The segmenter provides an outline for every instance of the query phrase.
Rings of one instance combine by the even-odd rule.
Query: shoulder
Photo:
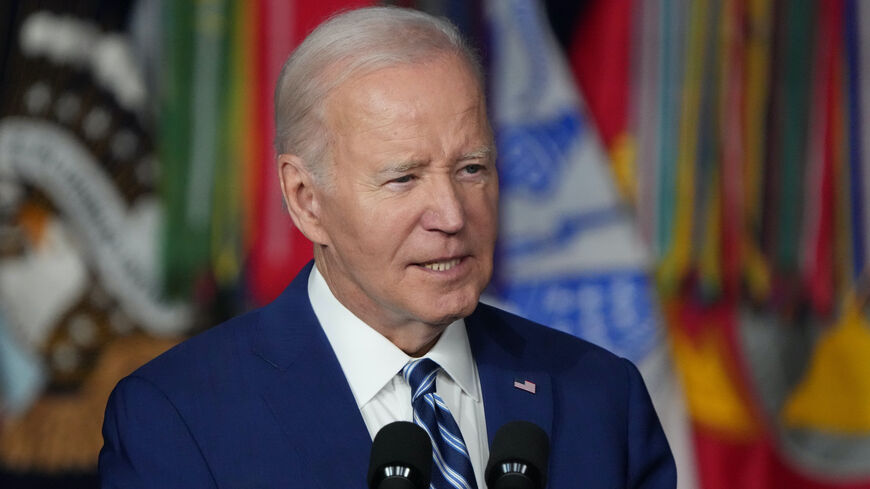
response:
[[[469,319],[472,324],[471,328],[480,328],[472,334],[479,336],[488,336],[487,340],[500,343],[506,348],[521,356],[534,367],[555,372],[569,370],[573,367],[607,367],[608,371],[614,368],[623,370],[630,367],[630,362],[599,346],[577,337],[530,320],[498,308],[481,303],[473,315]]]
[[[573,406],[599,409],[617,417],[628,416],[627,409],[634,392],[639,389],[645,393],[645,386],[638,370],[631,362],[601,347],[587,341],[491,306],[481,304],[475,313],[466,320],[474,353],[488,359],[502,359],[506,364],[523,370],[546,373],[563,401]]]
[[[669,447],[639,371],[631,362],[589,342],[493,307],[481,304],[467,322],[469,333],[489,361],[499,358],[528,370],[547,373],[551,383],[554,415],[550,471],[553,477],[550,487],[572,487],[599,483],[603,480],[614,481],[612,487],[657,488],[675,487],[675,466]],[[578,472],[588,474],[589,481],[577,480],[578,467],[585,467],[593,458],[598,463]]]
[[[247,363],[261,310],[255,310],[213,327],[183,341],[145,364],[132,373],[130,377],[145,381],[168,395],[172,392],[190,390],[192,386],[211,384],[217,379],[232,376],[241,369],[243,363]]]
[[[254,311],[211,328],[179,344],[142,366],[117,384],[108,400],[103,423],[104,444],[99,458],[99,469],[105,486],[122,481],[128,485],[135,481],[147,487],[217,487],[213,473],[218,467],[208,460],[213,457],[221,458],[223,447],[219,438],[235,429],[231,421],[242,421],[251,408],[250,382],[245,382],[255,370],[257,363],[246,359],[252,333],[257,324],[258,311]]]

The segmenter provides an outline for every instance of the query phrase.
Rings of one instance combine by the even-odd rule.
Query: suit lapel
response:
[[[502,318],[496,316],[488,306],[482,305],[466,321],[469,339],[478,369],[483,393],[488,438],[490,445],[497,430],[510,421],[521,420],[533,422],[544,430],[552,440],[553,394],[551,376],[542,370],[531,368],[526,360],[526,341]],[[522,383],[526,388],[515,387],[514,382]],[[535,393],[529,392],[533,383]]]
[[[364,487],[371,444],[370,436],[336,357],[311,308],[307,292],[307,280],[312,265],[308,265],[278,299],[264,309],[258,328],[255,353],[278,370],[278,375],[266,386],[263,396],[287,439],[287,446],[276,447],[279,451],[296,454],[321,489]]]

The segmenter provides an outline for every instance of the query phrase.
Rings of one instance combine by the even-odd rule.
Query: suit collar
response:
[[[298,354],[310,346],[325,338],[311,306],[307,292],[307,280],[314,262],[309,262],[297,275],[284,291],[272,302],[261,309],[256,326],[253,348],[254,354],[280,370],[286,370],[296,359]]]
[[[334,295],[315,264],[308,279],[308,294],[315,314],[336,355],[353,393],[358,405],[363,406],[373,399],[412,358],[385,337],[360,319],[344,306]],[[480,393],[476,382],[474,362],[466,334],[464,321],[460,319],[449,325],[426,356],[436,361],[449,376],[475,401],[480,400]]]

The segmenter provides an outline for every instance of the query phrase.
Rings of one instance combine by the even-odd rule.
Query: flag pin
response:
[[[536,393],[536,384],[528,380],[514,379],[513,386],[518,389],[534,394]]]

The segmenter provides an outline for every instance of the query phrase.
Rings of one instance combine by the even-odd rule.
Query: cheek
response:
[[[337,253],[349,259],[356,256],[371,254],[374,244],[371,242],[378,232],[375,228],[378,224],[377,219],[373,217],[366,207],[360,204],[359,200],[346,195],[342,196],[334,196],[323,208],[322,222],[331,240],[331,244]]]
[[[499,215],[498,214],[498,194],[497,190],[488,190],[476,195],[470,200],[470,204],[467,209],[468,214],[480,231],[485,233],[494,239],[497,233]]]
[[[382,202],[375,206],[366,206],[357,210],[357,216],[359,220],[347,226],[357,226],[356,238],[361,248],[375,259],[383,261],[394,257],[413,232],[416,226],[418,213],[413,202]]]

